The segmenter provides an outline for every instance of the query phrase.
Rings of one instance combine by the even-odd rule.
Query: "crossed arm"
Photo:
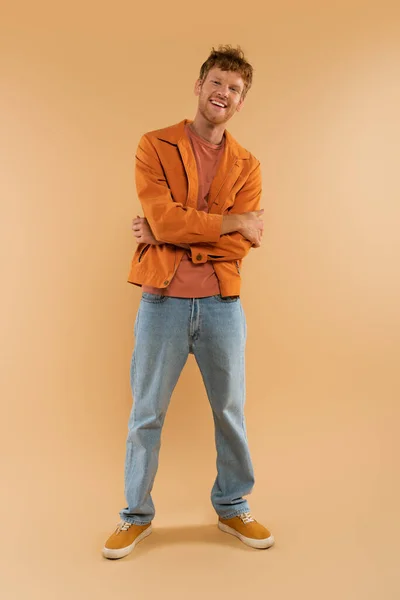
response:
[[[167,243],[187,249],[190,253],[192,260],[198,264],[208,261],[222,261],[239,260],[246,256],[253,244],[237,231],[220,235],[223,216],[184,207],[179,203],[173,201],[158,157],[153,146],[146,136],[143,136],[138,148],[136,159],[136,177],[138,194],[140,199],[147,224],[154,240],[147,242],[156,244]],[[260,164],[258,161],[242,187],[236,195],[234,204],[229,211],[230,215],[259,210],[262,189]],[[201,259],[195,258],[201,255]]]

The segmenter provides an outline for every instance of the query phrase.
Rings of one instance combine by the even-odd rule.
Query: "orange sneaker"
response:
[[[218,526],[221,531],[228,533],[237,537],[245,544],[254,548],[263,549],[268,548],[274,544],[274,537],[269,531],[269,530],[255,520],[252,516],[250,512],[246,512],[229,519],[223,519],[220,517],[218,522]]]
[[[132,551],[136,544],[146,537],[151,534],[152,530],[151,523],[143,525],[132,524],[125,521],[120,521],[114,533],[108,538],[102,551],[103,556],[110,559],[116,559],[121,558],[127,555]]]

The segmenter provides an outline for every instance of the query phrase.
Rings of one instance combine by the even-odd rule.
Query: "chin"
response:
[[[204,119],[209,123],[213,125],[220,125],[227,121],[227,119],[222,115],[220,116],[213,114],[207,110],[204,110],[200,111]]]
[[[215,115],[209,115],[211,116],[207,116],[207,120],[211,123],[215,125],[220,125],[226,123],[229,119],[229,117],[227,118],[221,115],[220,117],[219,117]]]

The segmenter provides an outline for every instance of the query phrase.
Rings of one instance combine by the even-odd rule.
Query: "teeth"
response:
[[[221,103],[219,103],[215,101],[211,101],[212,103],[223,108],[226,108],[224,107],[226,106]]]

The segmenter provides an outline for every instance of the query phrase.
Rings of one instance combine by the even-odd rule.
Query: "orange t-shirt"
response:
[[[201,264],[194,264],[191,259],[189,253],[185,252],[174,276],[171,282],[167,288],[159,288],[143,285],[141,291],[169,296],[188,298],[200,298],[220,294],[219,282],[212,263],[208,261]],[[225,142],[225,136],[219,145],[209,143],[198,135],[186,123],[185,130],[192,144],[197,166],[199,184],[197,209],[205,212],[209,211],[208,196],[212,181],[217,171],[219,161],[223,153]]]

